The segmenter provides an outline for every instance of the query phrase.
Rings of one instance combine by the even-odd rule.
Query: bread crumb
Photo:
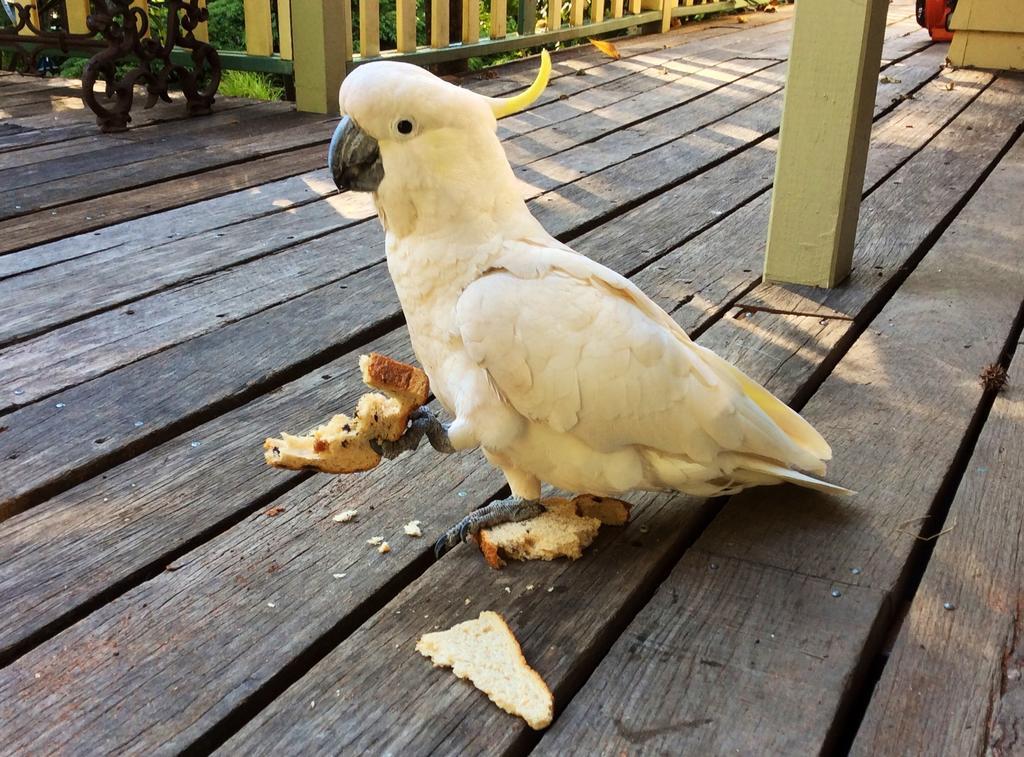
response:
[[[471,604],[471,600],[468,598],[466,598],[464,603],[467,607],[468,606]]]
[[[373,546],[378,546],[384,543],[384,536],[374,536],[366,541],[367,544]]]
[[[526,586],[526,590],[529,591],[533,591],[535,587],[534,584],[529,584]]]
[[[271,602],[268,602],[267,605],[270,608],[274,608],[276,607],[275,603]]]
[[[549,587],[547,590],[548,593],[550,593],[554,591],[554,587]]]
[[[390,553],[391,549],[389,545],[385,540],[378,545],[378,553],[383,554]]]
[[[358,511],[354,509],[347,509],[333,516],[333,521],[341,523],[348,522],[354,519],[357,515]]]
[[[347,573],[333,573],[333,578],[337,579],[341,579],[345,577],[346,577]]]
[[[511,588],[507,586],[503,588],[505,592],[510,594],[511,592]]]
[[[417,520],[412,520],[404,526],[404,533],[411,537],[422,537],[422,531],[420,527],[421,521]]]

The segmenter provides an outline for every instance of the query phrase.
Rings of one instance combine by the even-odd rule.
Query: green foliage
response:
[[[208,4],[209,18],[209,31],[211,44],[219,50],[245,50],[244,0],[209,0]]]
[[[64,61],[60,69],[60,76],[68,78],[79,79],[82,77],[84,69],[89,59],[84,58],[69,58]]]
[[[223,72],[218,90],[218,94],[231,97],[243,97],[262,100],[281,100],[284,96],[284,88],[278,84],[272,75],[256,72],[227,70]]]

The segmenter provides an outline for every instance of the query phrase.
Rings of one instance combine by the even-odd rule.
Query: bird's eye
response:
[[[406,135],[412,133],[414,126],[413,122],[406,119],[402,119],[397,122],[395,127],[399,134]]]

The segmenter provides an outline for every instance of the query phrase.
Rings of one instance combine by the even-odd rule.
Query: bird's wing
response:
[[[593,448],[608,451],[627,445],[640,445],[707,463],[725,451],[745,453],[817,473],[831,454],[827,444],[802,418],[734,367],[693,342],[669,316],[624,277],[564,247],[510,244],[499,262],[466,288],[457,304],[457,324],[469,356],[488,372],[491,382],[520,414],[564,432],[571,432]]]

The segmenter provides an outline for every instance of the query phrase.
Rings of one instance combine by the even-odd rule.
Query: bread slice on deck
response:
[[[494,704],[510,714],[521,717],[535,730],[546,728],[553,719],[553,695],[539,674],[526,662],[517,639],[502,617],[493,611],[482,611],[478,618],[460,623],[448,630],[424,634],[417,643],[416,649],[439,667],[450,667],[457,677],[467,679],[488,696]]]
[[[621,526],[628,522],[630,505],[620,500],[590,495],[579,495],[574,498],[549,498],[541,501],[547,511],[536,517],[528,520],[503,524],[489,529],[483,529],[476,535],[476,540],[486,561],[492,568],[501,569],[508,559],[523,560],[552,560],[563,556],[577,560],[596,537],[601,525]]]
[[[264,443],[265,461],[271,466],[289,469],[310,469],[337,474],[369,470],[377,465],[381,458],[370,446],[370,440],[397,440],[405,432],[410,414],[426,402],[429,396],[429,384],[426,374],[417,368],[376,353],[360,356],[360,367],[364,383],[386,394],[366,393],[359,399],[354,419],[344,414],[335,415],[327,424],[321,425],[304,437],[283,433],[280,438],[267,438]]]

